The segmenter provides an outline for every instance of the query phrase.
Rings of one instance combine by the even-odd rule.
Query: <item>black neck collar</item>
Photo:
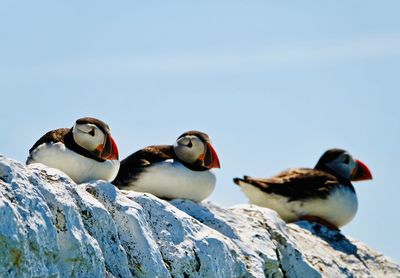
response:
[[[337,179],[340,184],[345,185],[351,185],[351,181],[345,178],[343,178],[339,176],[329,168],[323,165],[319,164],[317,164],[314,169],[322,171],[327,173],[333,176]]]
[[[64,143],[67,148],[79,154],[88,158],[93,159],[99,162],[104,162],[105,160],[101,158],[96,156],[91,152],[84,148],[78,145],[75,141],[73,137],[72,129],[65,135],[64,139]]]
[[[178,161],[186,167],[190,169],[190,170],[197,171],[205,171],[209,170],[209,169],[205,167],[200,164],[202,162],[199,160],[197,160],[193,163],[188,163],[179,159],[175,153],[174,151],[174,155],[173,159]]]

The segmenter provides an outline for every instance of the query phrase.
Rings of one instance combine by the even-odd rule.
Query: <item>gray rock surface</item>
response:
[[[224,208],[208,202],[198,204],[185,200],[163,201],[149,194],[119,191],[112,184],[101,181],[77,185],[60,171],[37,164],[26,167],[16,161],[0,156],[0,277],[400,277],[400,266],[388,258],[357,241],[346,237],[339,232],[329,230],[319,225],[306,222],[286,225],[272,210],[249,205],[240,205],[230,208]]]

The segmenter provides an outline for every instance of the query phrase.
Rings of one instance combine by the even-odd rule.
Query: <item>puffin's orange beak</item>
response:
[[[354,173],[353,174],[352,181],[356,181],[369,180],[373,178],[371,173],[369,169],[362,161],[356,159],[357,167]]]
[[[209,168],[207,169],[216,168],[220,168],[220,164],[218,156],[216,152],[210,143],[207,143],[207,150],[205,155],[198,158],[203,161],[204,167]]]
[[[108,135],[106,141],[103,145],[99,145],[96,149],[100,154],[100,158],[104,159],[105,160],[118,160],[119,155],[118,153],[118,149],[115,141],[111,135]]]

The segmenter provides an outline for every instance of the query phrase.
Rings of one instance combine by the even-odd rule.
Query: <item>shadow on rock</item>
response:
[[[357,256],[358,248],[338,230],[331,230],[324,226],[317,223],[306,221],[300,221],[295,223],[300,227],[310,232],[314,235],[318,237],[326,242],[334,249],[341,252],[345,253],[349,255],[353,255]]]

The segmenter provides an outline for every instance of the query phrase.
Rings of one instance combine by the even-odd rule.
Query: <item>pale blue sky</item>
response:
[[[222,169],[216,172],[218,177],[217,188],[210,200],[226,206],[248,202],[230,179],[239,175],[269,176],[289,167],[312,167],[325,150],[332,147],[345,148],[368,165],[375,177],[374,181],[355,184],[359,199],[359,211],[354,220],[342,230],[345,234],[358,239],[400,261],[399,223],[400,115],[400,25],[398,1],[348,1],[325,3],[313,1],[303,1],[294,3],[270,1],[145,1],[141,2],[125,1],[28,1],[24,3],[6,0],[0,3],[0,75],[1,115],[0,153],[24,162],[30,147],[44,132],[55,128],[72,126],[75,119],[84,116],[95,116],[109,123],[123,157],[146,145],[172,143],[179,134],[192,128],[208,132],[221,159]]]

